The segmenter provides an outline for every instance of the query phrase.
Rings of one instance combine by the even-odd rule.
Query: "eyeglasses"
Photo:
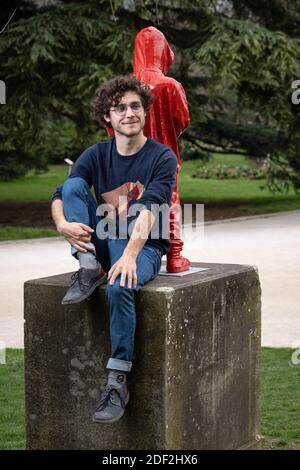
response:
[[[128,105],[124,104],[120,104],[110,109],[112,110],[111,111],[117,112],[115,113],[120,116],[126,115],[128,106],[129,106],[134,113],[139,113],[142,109],[143,107],[141,103],[141,102],[136,101],[138,102],[133,102]]]

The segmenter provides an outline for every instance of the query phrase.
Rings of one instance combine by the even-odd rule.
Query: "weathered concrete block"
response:
[[[105,299],[105,286],[101,287],[89,302],[71,306],[61,306],[61,300],[70,282],[71,273],[25,282],[25,360],[27,449],[34,449],[234,449],[251,446],[257,442],[259,429],[259,376],[261,291],[257,272],[252,266],[197,263],[192,265],[210,269],[181,277],[160,276],[142,288],[137,297],[137,325],[134,366],[128,378],[131,399],[121,420],[113,424],[105,425],[93,423],[92,418],[101,390],[105,385],[107,372],[105,368],[110,352],[108,317]]]

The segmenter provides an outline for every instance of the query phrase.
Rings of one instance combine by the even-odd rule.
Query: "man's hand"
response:
[[[117,277],[121,274],[120,286],[125,287],[127,277],[127,288],[135,288],[137,285],[137,273],[136,260],[136,256],[130,253],[124,252],[122,256],[111,268],[108,273],[108,279],[111,285],[113,285]]]
[[[80,252],[85,252],[89,251],[96,252],[91,246],[87,245],[91,239],[91,235],[94,231],[92,228],[82,223],[65,221],[60,224],[57,227],[58,232],[64,236],[66,240]]]
[[[141,212],[136,221],[129,241],[124,251],[122,256],[111,268],[108,274],[108,279],[111,285],[113,285],[117,277],[121,274],[120,286],[125,287],[127,277],[127,288],[135,288],[137,285],[137,272],[136,259],[139,253],[142,249],[147,239],[155,220],[154,216],[148,208],[141,211]]]

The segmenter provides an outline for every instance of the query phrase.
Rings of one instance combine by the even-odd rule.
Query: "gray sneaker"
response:
[[[78,303],[88,298],[93,292],[96,288],[105,282],[106,278],[106,274],[100,276],[98,268],[92,269],[80,268],[77,272],[72,275],[71,278],[73,282],[61,302],[63,305],[67,304],[71,304]]]
[[[112,423],[120,419],[123,415],[125,411],[125,408],[129,401],[129,392],[127,388],[126,383],[120,387],[116,387],[113,385],[107,385],[103,393],[97,406],[96,411],[93,417],[93,421],[99,423]]]

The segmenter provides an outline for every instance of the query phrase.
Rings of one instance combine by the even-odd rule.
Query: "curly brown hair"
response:
[[[95,95],[91,103],[91,116],[93,120],[99,122],[105,127],[111,127],[111,124],[104,120],[104,116],[109,114],[109,111],[112,106],[118,105],[125,93],[129,91],[137,93],[140,97],[145,111],[148,111],[154,100],[154,96],[151,90],[147,85],[143,84],[132,74],[114,77],[98,87],[96,90]]]

